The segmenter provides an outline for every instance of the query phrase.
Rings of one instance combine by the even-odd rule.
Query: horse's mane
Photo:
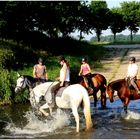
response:
[[[125,79],[120,79],[113,81],[110,83],[109,82],[109,86],[115,86],[115,87],[119,85],[120,84],[124,83],[125,81]]]
[[[35,80],[36,79],[31,76],[27,75],[23,75],[21,76],[25,77],[30,81],[34,82]]]
[[[93,77],[97,75],[101,75],[98,73],[94,73],[90,75],[92,75],[92,77]]]

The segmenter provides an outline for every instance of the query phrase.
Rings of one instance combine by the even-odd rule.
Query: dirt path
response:
[[[108,48],[109,53],[101,60],[102,65],[103,63],[103,68],[101,69],[100,70],[95,68],[94,71],[94,72],[98,72],[102,74],[106,77],[108,83],[114,80],[120,79],[125,77],[126,76],[127,68],[129,60],[130,57],[133,56],[136,58],[136,61],[140,68],[140,45],[106,45],[108,46],[103,46],[107,48]],[[140,69],[139,67],[138,78],[140,78]]]
[[[139,68],[138,74],[138,78],[140,78],[140,45],[109,45],[104,47],[108,48],[109,53],[101,60],[102,65],[103,63],[103,68],[101,69],[94,69],[94,72],[97,72],[103,74],[106,78],[108,83],[115,80],[120,79],[122,79],[126,77],[127,69],[130,57],[133,56],[136,58],[136,63],[138,64]],[[99,96],[98,93],[97,95]]]

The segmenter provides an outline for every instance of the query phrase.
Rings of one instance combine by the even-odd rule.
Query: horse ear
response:
[[[20,75],[21,74],[17,73],[17,77],[20,77]]]

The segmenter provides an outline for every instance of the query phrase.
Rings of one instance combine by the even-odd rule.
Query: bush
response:
[[[0,67],[4,69],[10,69],[13,65],[15,61],[15,59],[14,52],[12,50],[4,48],[1,48],[0,51]]]
[[[0,69],[0,104],[11,104],[11,94],[12,96],[11,87],[10,89],[11,85],[10,80],[11,82],[10,77],[10,72],[9,74],[8,70],[4,69]]]

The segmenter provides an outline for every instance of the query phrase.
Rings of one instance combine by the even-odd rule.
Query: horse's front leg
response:
[[[103,90],[101,90],[101,106],[104,110],[106,107],[106,92]]]
[[[76,132],[79,132],[79,120],[80,122],[79,117],[78,111],[76,107],[73,107],[72,110],[72,112],[74,116],[76,123]]]
[[[94,103],[94,107],[98,106],[97,105],[97,93],[93,93]]]
[[[52,115],[52,108],[50,108],[51,107],[47,104],[49,103],[47,103],[43,105],[39,108],[40,113],[41,112],[46,116]],[[50,114],[45,111],[44,109],[48,109],[49,108]]]
[[[123,103],[124,105],[124,111],[127,115],[127,109],[129,102],[129,98],[126,98]]]

